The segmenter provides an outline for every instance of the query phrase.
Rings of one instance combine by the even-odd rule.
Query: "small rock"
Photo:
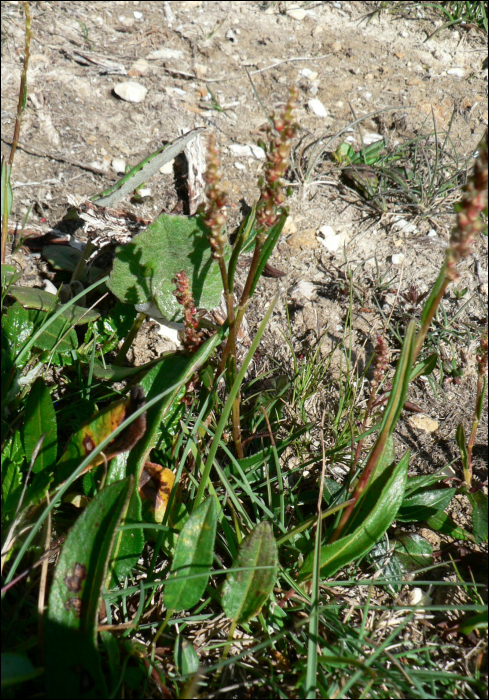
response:
[[[298,300],[302,299],[311,300],[313,299],[316,293],[316,285],[309,281],[305,280],[301,280],[288,291],[290,298]]]
[[[405,234],[410,233],[416,231],[416,227],[413,223],[408,221],[404,219],[400,219],[392,225],[392,231],[399,231]]]
[[[324,31],[323,27],[321,25],[317,25],[312,32],[313,36],[318,36],[318,35],[323,33]]]
[[[397,265],[401,265],[404,260],[405,257],[403,253],[399,253],[397,254],[393,254],[391,258],[392,262],[392,264]]]
[[[290,236],[287,240],[287,242],[292,248],[299,249],[305,248],[314,249],[318,248],[318,242],[317,242],[315,229],[306,229]]]
[[[229,149],[233,155],[240,157],[253,157],[257,159],[264,159],[266,156],[265,151],[260,147],[254,144],[243,145],[241,144],[230,144]]]
[[[115,85],[113,89],[116,94],[122,99],[129,102],[136,103],[142,102],[145,98],[148,91],[147,88],[140,84],[132,81],[128,81]]]
[[[178,59],[182,57],[184,53],[180,50],[178,50],[167,48],[161,48],[163,49],[156,50],[152,52],[146,56],[147,60],[168,59]]]
[[[149,64],[145,59],[141,58],[134,62],[128,71],[128,75],[132,77],[142,76],[146,75],[149,71]]]
[[[308,106],[310,110],[317,116],[323,118],[328,116],[327,110],[319,99],[315,98],[308,101]]]
[[[141,20],[143,17],[143,13],[139,11],[135,11],[134,10],[133,15],[136,20]]]
[[[116,173],[125,173],[126,163],[124,159],[115,157],[117,158],[113,158],[111,163],[112,167]]]
[[[296,9],[291,9],[287,11],[287,15],[296,20],[301,21],[305,18],[308,13],[305,9],[298,8]]]
[[[56,295],[58,294],[58,290],[52,282],[48,279],[44,279],[43,282],[44,290],[52,294]]]
[[[312,82],[313,81],[317,79],[318,75],[318,73],[307,68],[303,68],[299,73],[299,75],[304,77],[310,81]]]
[[[418,86],[422,84],[423,82],[421,78],[417,77],[411,77],[406,80],[406,85],[409,86]]]
[[[433,228],[428,231],[427,236],[432,237],[437,237],[438,235],[435,229],[434,230]]]
[[[243,164],[239,162],[235,162],[234,165],[235,168],[241,171],[242,171],[246,170],[246,166]]]
[[[285,235],[291,235],[297,232],[297,226],[291,216],[288,216],[283,227],[282,232]]]
[[[447,71],[447,75],[452,75],[460,78],[464,77],[465,73],[464,69],[460,67],[453,67]]]
[[[363,141],[364,145],[370,145],[383,139],[382,135],[373,132],[369,133],[368,133],[363,136]]]
[[[165,174],[172,175],[174,171],[174,159],[172,159],[172,160],[166,163],[159,170],[160,174]]]
[[[371,73],[367,73],[364,79],[367,81],[373,81],[374,79],[374,75]]]
[[[237,37],[235,33],[232,29],[229,29],[226,33],[224,37],[233,43],[237,43],[238,41]]]
[[[331,50],[334,52],[337,52],[341,50],[342,46],[340,42],[334,41],[331,46]]]
[[[424,414],[420,413],[409,417],[408,420],[412,427],[427,433],[431,433],[436,431],[439,427],[439,423],[435,420]]]

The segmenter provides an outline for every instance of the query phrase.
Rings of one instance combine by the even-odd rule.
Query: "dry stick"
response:
[[[250,72],[250,75],[258,74],[274,68],[286,63],[304,61],[310,61],[321,60],[329,57],[332,54],[327,54],[315,57],[299,57],[282,60],[261,69]],[[243,76],[240,74],[235,74],[237,75],[227,77],[210,79],[200,78],[197,76],[192,76],[193,79],[200,79],[207,83],[210,83],[228,81],[241,80]]]

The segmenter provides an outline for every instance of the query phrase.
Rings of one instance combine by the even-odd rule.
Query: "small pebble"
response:
[[[424,432],[429,433],[435,432],[439,427],[439,423],[435,420],[424,414],[420,413],[409,417],[408,420],[411,425],[415,428]]]
[[[180,50],[178,50],[167,48],[161,48],[163,49],[156,50],[147,55],[146,57],[148,60],[167,59],[178,59],[182,57],[184,53]]]
[[[111,163],[112,167],[116,173],[125,173],[126,163],[124,159],[115,157],[117,158],[113,158]]]
[[[380,134],[372,132],[368,133],[363,136],[363,143],[366,145],[370,145],[381,140],[383,138]],[[370,96],[371,98],[371,93]]]
[[[460,67],[453,67],[447,71],[447,75],[452,75],[457,77],[462,78],[464,77],[465,71]]]
[[[133,15],[136,20],[141,20],[143,17],[143,13],[139,11],[135,11],[134,10]]]
[[[136,103],[142,102],[145,98],[148,92],[147,88],[140,84],[132,81],[128,81],[115,85],[113,89],[116,94],[122,99],[129,102]]]
[[[405,257],[403,253],[399,253],[397,254],[393,254],[391,260],[392,258],[392,264],[397,265],[401,265],[404,260]]]
[[[392,225],[392,231],[399,231],[403,233],[411,233],[416,231],[416,227],[413,223],[408,221],[404,219],[400,219]]]
[[[306,17],[307,13],[308,12],[304,9],[299,8],[295,9],[292,9],[287,11],[287,15],[296,20],[301,21]]]
[[[303,68],[299,73],[299,75],[300,75],[311,81],[313,81],[317,79],[318,75],[318,73],[307,68]]]
[[[322,102],[318,98],[314,98],[308,101],[308,106],[310,110],[317,116],[323,118],[328,116],[327,111]]]

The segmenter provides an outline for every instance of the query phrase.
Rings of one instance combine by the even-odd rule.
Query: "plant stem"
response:
[[[19,139],[22,114],[25,108],[27,92],[27,76],[30,53],[30,46],[32,34],[31,27],[31,15],[28,1],[23,3],[25,18],[25,37],[24,58],[19,93],[16,118],[12,143],[7,165],[2,162],[2,177],[4,180],[4,190],[2,193],[2,199],[5,204],[5,207],[2,222],[1,249],[1,264],[5,263],[8,234],[8,219],[9,213],[8,196],[10,189],[10,173]]]
[[[130,348],[146,317],[146,313],[140,312],[136,318],[130,331],[123,344],[118,352],[116,357],[112,365],[121,365],[124,360],[129,349]]]

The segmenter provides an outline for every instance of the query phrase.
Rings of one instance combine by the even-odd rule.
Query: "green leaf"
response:
[[[181,675],[186,675],[195,674],[198,670],[200,665],[199,658],[192,644],[180,635],[179,635],[175,643],[174,654],[175,664],[178,671]]]
[[[261,275],[269,258],[273,251],[284,226],[289,212],[283,211],[279,220],[269,231],[261,252],[255,276],[251,288],[250,296],[252,296]]]
[[[183,270],[186,274],[190,284],[195,306],[210,309],[219,306],[223,289],[219,267],[211,257],[211,250],[207,237],[207,230],[200,217],[173,216],[164,214],[156,219],[146,230],[139,234],[128,244],[118,249],[108,284],[109,289],[122,301],[129,304],[141,304],[154,302],[163,316],[170,320],[183,318],[183,311],[174,294],[175,285],[172,281],[177,273]],[[229,257],[229,248],[225,254]]]
[[[115,537],[113,549],[109,566],[109,572],[106,585],[109,588],[121,585],[137,563],[144,546],[144,531],[138,527],[130,530],[119,529]],[[128,477],[127,468],[128,453],[121,453],[111,460],[107,476],[107,486]],[[121,525],[125,525],[143,522],[142,505],[137,487],[132,492],[129,504]]]
[[[461,423],[457,426],[456,433],[456,441],[460,451],[463,468],[464,470],[468,470],[468,453],[466,440],[464,427]]]
[[[81,462],[87,456],[99,445],[127,418],[144,404],[144,393],[139,386],[133,386],[128,396],[111,403],[82,424],[80,428],[71,436],[65,451],[59,459],[55,477],[57,485],[68,478]],[[122,433],[109,444],[104,453],[105,457],[100,454],[95,457],[87,469],[97,466],[112,458],[122,452],[128,452],[145,433],[146,425],[144,413]]]
[[[237,556],[233,562],[233,568],[244,568],[239,571],[232,571],[227,574],[222,596],[222,603],[225,614],[237,624],[244,624],[259,613],[270,594],[275,583],[278,571],[278,548],[273,533],[271,524],[267,522],[261,522],[243,539]]]
[[[324,545],[321,550],[321,572],[324,577],[332,576],[341,568],[367,553],[383,535],[396,517],[398,511],[403,499],[409,461],[409,451],[401,459],[397,465],[392,464],[377,477],[360,504],[363,516],[362,520],[355,530],[349,534],[332,543]],[[312,576],[314,560],[314,555],[312,551],[306,559],[299,573],[298,582],[305,581]]]
[[[167,610],[177,612],[189,609],[198,603],[206,587],[212,563],[217,521],[217,517],[214,498],[209,497],[190,515],[183,527],[179,536],[172,564],[170,576],[165,584],[164,601]],[[196,574],[203,574],[196,578],[185,578]]]
[[[488,498],[482,491],[478,491],[473,494],[468,493],[468,497],[473,507],[472,518],[473,531],[476,542],[479,543],[488,541]]]
[[[63,311],[59,319],[64,319],[73,325],[82,325],[96,320],[100,316],[99,312],[92,310],[73,304],[64,306],[59,303],[57,296],[46,291],[31,287],[21,287],[13,284],[9,289],[9,293],[23,306],[30,309],[36,309],[42,311],[55,311],[59,309],[63,306]]]
[[[46,696],[52,698],[92,698],[109,697],[102,671],[96,643],[98,616],[103,585],[106,579],[107,567],[115,533],[126,507],[134,482],[130,478],[111,485],[99,492],[78,519],[67,536],[55,573],[51,589],[45,622],[45,633],[44,637]]]
[[[21,468],[24,464],[25,458],[19,431],[15,431],[3,448],[1,458],[2,490],[2,517],[3,521],[7,520],[10,513],[16,510],[22,491],[22,472]]]
[[[128,473],[133,474],[138,484],[141,471],[161,431],[161,424],[170,412],[177,397],[181,391],[181,387],[192,377],[209,358],[220,343],[225,333],[225,329],[221,327],[220,331],[208,339],[193,355],[177,355],[164,358],[143,377],[140,383],[148,401],[166,389],[175,386],[174,390],[165,396],[159,404],[149,409],[147,415],[147,426],[145,434],[136,446],[132,449],[128,459]]]
[[[32,386],[26,402],[23,436],[26,459],[30,463],[34,450],[39,439],[44,433],[44,439],[33,467],[33,472],[36,473],[55,466],[57,454],[57,432],[56,417],[51,395],[43,380],[40,376]]]
[[[392,594],[398,594],[401,589],[402,585],[401,581],[403,577],[403,572],[399,560],[393,554],[392,547],[384,538],[377,543],[367,555],[367,560],[374,570],[381,572],[381,578],[390,582],[385,585]]]
[[[474,631],[475,629],[479,629],[483,630],[487,628],[488,624],[488,613],[487,609],[459,623],[458,629],[463,634],[467,635]]]
[[[55,351],[55,353],[60,355],[70,353],[78,348],[78,340],[76,332],[70,321],[60,316],[51,323],[46,329],[42,331],[35,341],[33,346],[48,352]],[[29,317],[37,329],[41,330],[46,321],[49,320],[49,314],[41,310],[28,309]]]
[[[2,688],[21,683],[31,679],[42,673],[41,669],[36,670],[28,657],[22,654],[14,653],[1,653],[1,684]]]
[[[202,132],[202,128],[197,128],[179,137],[172,142],[163,146],[153,153],[146,157],[139,163],[126,173],[120,180],[103,192],[92,197],[92,201],[96,201],[99,206],[112,207],[120,201],[128,194],[133,191],[155,174],[156,174],[161,167],[172,160],[180,153],[184,150],[188,143]]]
[[[8,219],[12,210],[13,196],[10,179],[11,171],[11,164],[10,166],[4,158],[1,168],[1,212],[2,220],[6,217]]]
[[[22,276],[22,272],[18,272],[15,265],[5,264],[1,264],[1,279],[2,293],[7,291],[7,286],[16,282]]]
[[[400,565],[402,572],[407,575],[418,569],[428,566],[432,563],[433,555],[432,547],[426,539],[415,533],[399,533],[396,538],[396,543],[394,555]]]
[[[81,250],[65,245],[48,245],[43,247],[42,251],[42,255],[45,260],[47,260],[54,269],[73,272],[83,254]]]
[[[449,489],[442,489],[418,491],[403,500],[402,505],[397,516],[398,520],[404,522],[414,522],[425,521],[439,512],[443,512],[457,491],[454,487]]]
[[[451,537],[457,540],[475,541],[474,536],[470,533],[457,525],[449,514],[439,511],[427,519],[427,525],[434,530],[450,536]]]
[[[29,312],[25,309],[19,303],[15,302],[8,310],[6,315],[2,319],[2,329],[7,337],[10,344],[10,351],[13,358],[19,352],[23,345],[30,337],[34,329],[34,324],[29,316]]]
[[[412,369],[409,380],[411,382],[419,376],[426,376],[432,373],[436,366],[438,359],[438,353],[433,353],[425,359],[416,364]]]

